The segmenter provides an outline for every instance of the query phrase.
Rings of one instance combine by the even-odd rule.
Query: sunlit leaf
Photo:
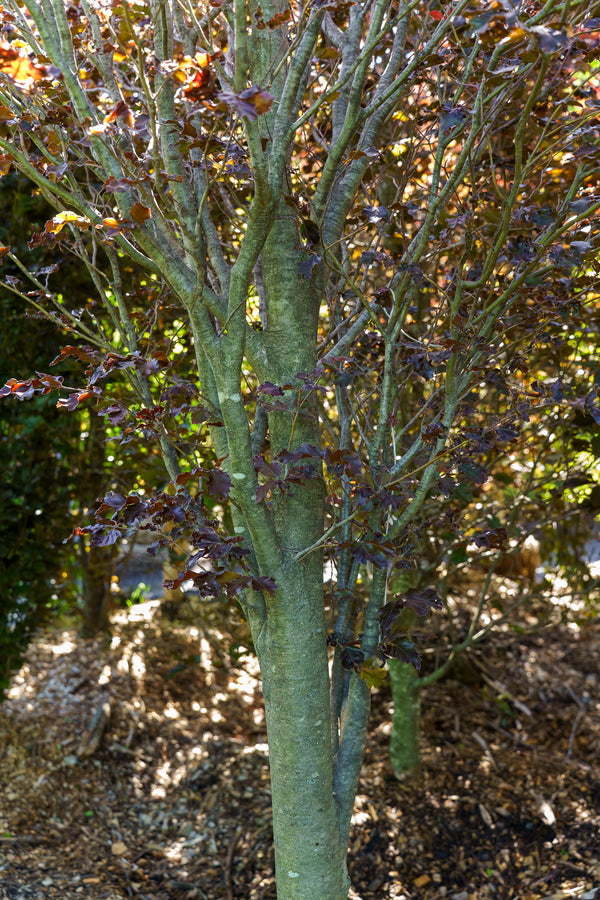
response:
[[[140,225],[151,218],[152,214],[150,208],[144,206],[138,202],[136,202],[131,206],[130,213],[132,219],[136,224]]]
[[[389,222],[390,216],[388,209],[383,206],[374,207],[366,206],[362,212],[363,216],[372,224],[379,224],[383,222]]]
[[[34,64],[24,50],[15,48],[5,41],[0,41],[0,71],[7,75],[19,84],[26,85],[30,83],[39,81],[46,76],[47,72],[45,67]]]
[[[97,399],[98,395],[96,391],[81,390],[83,391],[75,391],[66,398],[59,399],[56,405],[59,408],[64,408],[71,412],[78,407],[81,402],[93,398]]]
[[[119,120],[125,125],[131,128],[134,128],[134,120],[130,109],[125,102],[121,99],[109,114],[103,120],[105,124],[111,124]]]
[[[59,234],[66,225],[75,225],[85,231],[89,228],[90,222],[88,218],[72,211],[66,210],[55,216],[45,224],[45,232],[52,234]]]
[[[255,15],[256,25],[259,30],[264,30],[265,28],[272,29],[276,28],[291,20],[292,16],[289,7],[282,11],[277,13],[269,20],[265,21],[263,12],[261,6],[259,5],[256,10]]]
[[[13,158],[9,153],[0,154],[0,178],[1,178],[8,174],[13,163]]]
[[[369,665],[369,661],[366,661],[360,670],[360,677],[366,684],[369,689],[380,688],[387,676],[387,669],[381,666]]]
[[[228,88],[217,95],[219,99],[236,112],[239,116],[247,118],[252,122],[260,115],[265,113],[271,108],[274,98],[271,94],[256,87],[252,87],[238,94],[236,94]]]
[[[61,350],[60,354],[51,361],[50,365],[55,365],[67,358],[73,358],[80,361],[89,362],[98,362],[101,358],[101,354],[89,347],[85,346],[81,347],[77,347],[70,345],[66,345]]]

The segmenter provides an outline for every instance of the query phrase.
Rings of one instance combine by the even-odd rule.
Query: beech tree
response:
[[[171,483],[167,490],[108,491],[92,524],[75,529],[102,547],[135,526],[156,531],[156,544],[188,538],[193,550],[172,587],[191,580],[201,595],[235,597],[248,620],[262,672],[271,768],[277,887],[280,900],[340,900],[349,896],[346,851],[367,728],[370,688],[381,681],[388,657],[418,666],[418,653],[406,611],[422,618],[441,605],[434,586],[396,592],[398,572],[414,565],[429,534],[443,524],[423,514],[427,498],[486,481],[482,446],[513,441],[528,405],[548,398],[550,387],[527,385],[526,348],[586,299],[593,286],[573,288],[572,270],[595,265],[598,157],[595,127],[598,97],[589,60],[598,42],[592,2],[482,4],[461,0],[442,8],[417,0],[406,2],[193,0],[10,0],[4,3],[0,127],[3,171],[19,169],[58,210],[30,245],[61,243],[86,262],[98,294],[84,309],[73,309],[59,274],[40,276],[4,247],[24,277],[6,286],[39,313],[57,320],[73,337],[53,363],[72,358],[86,363],[86,385],[67,386],[59,374],[10,378],[0,394],[22,399],[56,390],[66,411],[90,403],[121,436],[121,443],[157,441]],[[476,419],[478,390],[502,398],[485,423]],[[545,196],[547,173],[559,167],[560,190]],[[126,376],[138,399],[120,393],[118,376]],[[168,308],[169,327],[157,327]]]

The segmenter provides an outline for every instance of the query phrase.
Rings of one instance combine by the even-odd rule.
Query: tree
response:
[[[4,409],[0,422],[0,504],[3,512],[0,535],[0,698],[8,686],[11,674],[21,661],[21,655],[32,633],[44,620],[50,608],[56,606],[62,593],[63,571],[70,552],[57,540],[47,536],[47,519],[61,522],[64,530],[68,529],[69,502],[70,496],[64,485],[68,475],[65,465],[71,445],[69,429],[57,427],[57,412],[45,397],[26,409]],[[40,344],[32,340],[36,333],[45,337],[45,351],[58,337],[46,323],[25,323],[5,297],[1,299],[3,339],[0,355],[0,378],[13,372],[16,366],[40,364]],[[28,331],[28,341],[23,340],[24,324]],[[42,366],[48,361],[44,352]]]
[[[263,677],[270,754],[278,896],[284,900],[340,900],[348,895],[346,848],[367,727],[370,686],[379,682],[389,656],[418,665],[418,652],[403,619],[407,609],[422,617],[441,604],[433,587],[392,596],[394,574],[414,561],[435,524],[421,515],[427,497],[459,483],[483,483],[481,428],[470,430],[481,382],[509,399],[483,426],[485,441],[509,442],[527,404],[523,349],[576,301],[570,289],[572,269],[592,264],[595,248],[596,108],[586,61],[597,42],[589,6],[573,3],[482,8],[463,0],[444,10],[418,2],[323,0],[298,3],[215,0],[208,5],[160,0],[115,4],[18,0],[4,4],[1,165],[24,172],[59,211],[31,244],[67,243],[86,261],[104,309],[76,314],[54,286],[35,283],[21,297],[58,318],[85,343],[61,352],[88,365],[86,388],[67,387],[56,374],[9,380],[0,394],[21,396],[58,390],[67,410],[90,402],[130,439],[157,439],[173,486],[155,493],[109,491],[86,532],[97,545],[109,544],[134,524],[157,530],[159,543],[188,532],[193,551],[174,586],[191,578],[202,595],[235,595],[248,618]],[[166,290],[193,342],[194,370],[185,380],[169,375],[176,342],[162,348],[153,325]],[[112,377],[124,371],[139,396],[138,406],[113,398]],[[545,200],[545,177],[551,165],[560,168],[560,194]],[[135,294],[123,287],[131,262],[147,273]],[[203,445],[209,435],[214,458],[210,466]],[[146,315],[130,314],[146,302]]]
[[[9,677],[33,631],[52,610],[82,615],[84,632],[97,633],[108,628],[111,578],[114,572],[115,547],[91,548],[84,534],[73,545],[62,542],[69,533],[70,519],[80,517],[92,509],[97,498],[119,483],[114,466],[107,465],[107,430],[104,420],[82,407],[67,422],[50,397],[39,397],[33,405],[5,407],[0,425],[0,490],[4,515],[0,533],[0,574],[3,601],[0,611],[0,641],[3,646],[1,688],[8,686]],[[4,337],[0,349],[0,382],[4,382],[16,369],[40,370],[59,352],[63,336],[58,323],[35,311],[25,318],[19,291],[23,274],[13,261],[4,264],[5,289],[0,297]],[[10,245],[18,257],[27,252],[27,240],[32,231],[38,231],[53,212],[41,195],[32,196],[31,185],[25,177],[11,175],[5,177],[0,205],[0,245]],[[60,263],[62,283],[68,283],[70,302],[83,310],[94,290],[86,268],[72,255]],[[29,270],[43,281],[59,269],[54,248],[40,247],[28,256]],[[136,472],[144,471],[143,460],[138,453],[135,463]]]
[[[81,428],[76,416],[66,422],[50,397],[39,397],[32,405],[4,407],[0,421],[0,503],[3,513],[0,529],[0,660],[0,694],[8,687],[11,673],[21,660],[21,653],[35,629],[46,619],[51,610],[67,610],[73,602],[77,567],[72,547],[62,543],[62,537],[69,532],[69,515],[83,491],[84,478],[79,477],[81,456],[79,441]],[[0,350],[0,381],[4,382],[16,369],[34,370],[46,367],[49,352],[58,353],[62,336],[55,324],[42,319],[23,316],[22,301],[3,290],[0,300],[3,334]],[[0,243],[12,245],[19,254],[27,249],[27,234],[31,229],[41,227],[51,211],[41,198],[31,198],[31,185],[25,178],[10,175],[5,178],[0,203]],[[53,266],[47,252],[38,251],[29,262],[44,276]],[[18,285],[20,272],[15,265],[4,265],[8,281]],[[77,278],[71,270],[69,279],[74,292]]]

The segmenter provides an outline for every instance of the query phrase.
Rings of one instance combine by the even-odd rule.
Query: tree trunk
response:
[[[390,747],[390,758],[395,774],[400,777],[417,777],[420,772],[420,751],[419,747],[420,727],[420,679],[412,665],[393,659],[388,662],[394,706]]]
[[[294,487],[293,495],[281,496],[275,501],[274,518],[277,537],[284,561],[276,593],[267,600],[267,616],[254,640],[262,672],[270,758],[278,900],[347,900],[349,886],[346,869],[346,844],[340,833],[340,818],[333,787],[332,733],[321,552],[315,552],[301,562],[294,561],[294,555],[319,536],[323,520],[321,478]],[[271,443],[275,453],[285,441],[286,423],[271,415]],[[318,439],[310,421],[297,423],[296,441]]]
[[[92,637],[110,630],[110,621],[109,616],[111,596],[110,591],[110,580],[114,565],[114,557],[113,548],[86,548],[82,543],[80,555],[82,575],[82,624],[81,631],[83,636]]]
[[[80,537],[79,550],[82,580],[82,634],[88,638],[110,630],[109,612],[110,608],[110,585],[116,553],[116,546],[98,547],[90,546],[85,538]],[[90,415],[88,435],[84,442],[84,474],[79,488],[82,505],[87,513],[92,509],[97,499],[103,496],[106,485],[105,467],[106,445],[106,431],[104,419],[96,415]]]
[[[277,592],[267,600],[266,620],[253,636],[262,672],[270,758],[278,900],[347,900],[349,885],[346,868],[346,844],[340,832],[340,814],[333,787],[333,758],[325,616],[323,600],[323,558],[321,549],[310,554],[300,562],[293,557],[322,537],[324,513],[324,484],[317,462],[315,475],[272,498],[272,524],[282,560]],[[262,288],[269,312],[264,335],[270,370],[263,375],[278,384],[301,384],[295,374],[312,371],[316,364],[316,342],[320,295],[315,286],[299,275],[298,266],[304,257],[296,225],[282,203],[279,217],[273,225],[262,252],[261,269]],[[315,394],[303,397],[302,408],[269,412],[268,423],[271,456],[303,444],[321,445]],[[273,568],[266,565],[263,574],[271,574]],[[286,396],[293,403],[293,393]]]
[[[304,592],[301,576],[297,588],[287,589],[281,603],[277,603],[280,588],[273,600],[278,609],[270,613],[264,629],[255,639],[262,671],[270,758],[278,900],[347,900],[349,884],[346,871],[346,846],[341,842],[338,814],[333,794],[333,771],[327,659],[322,598],[319,605]]]

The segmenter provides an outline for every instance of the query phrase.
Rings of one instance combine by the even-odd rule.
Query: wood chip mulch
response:
[[[249,654],[238,659],[230,625],[214,613],[201,627],[169,622],[159,616],[154,602],[117,615],[111,646],[81,639],[72,628],[38,634],[0,709],[0,899],[5,900],[271,900],[275,899],[267,744],[256,663]],[[534,634],[495,633],[472,654],[468,677],[459,672],[430,688],[423,698],[423,773],[418,783],[404,784],[393,777],[388,760],[391,700],[387,686],[374,695],[372,726],[355,810],[350,856],[354,900],[510,900],[600,900],[600,624],[596,619],[577,629],[559,625]]]

